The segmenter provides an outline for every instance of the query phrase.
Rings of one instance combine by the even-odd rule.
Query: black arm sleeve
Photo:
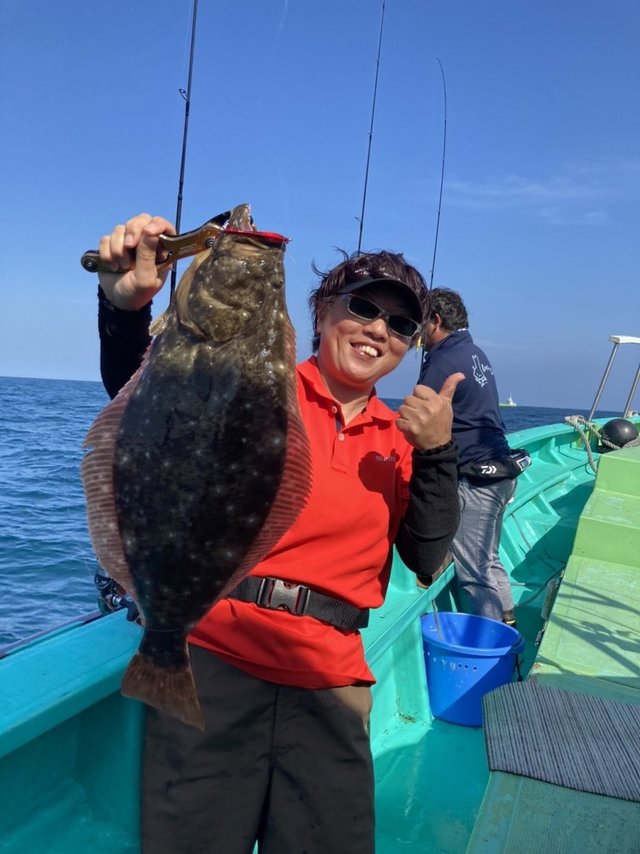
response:
[[[151,340],[148,329],[151,319],[151,302],[138,311],[129,311],[118,309],[106,297],[98,286],[98,325],[100,340],[100,368],[102,381],[107,392],[112,399],[120,389],[136,371]]]
[[[396,543],[397,550],[402,560],[424,582],[428,582],[444,560],[458,526],[460,513],[457,486],[457,446],[452,442],[428,451],[413,451],[413,470],[409,486],[410,496],[408,508],[401,524]]]

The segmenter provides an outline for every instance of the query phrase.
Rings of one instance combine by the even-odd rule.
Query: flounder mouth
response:
[[[227,234],[239,236],[245,236],[269,245],[283,246],[290,241],[289,239],[280,234],[272,232],[265,232],[257,230],[254,224],[251,214],[251,208],[249,204],[245,203],[236,206],[229,212],[227,221],[223,229],[223,234]]]
[[[258,240],[267,244],[280,246],[288,243],[290,239],[280,234],[272,232],[264,232],[251,229],[243,229],[226,227],[223,233],[226,234],[236,235],[249,237],[254,240]]]

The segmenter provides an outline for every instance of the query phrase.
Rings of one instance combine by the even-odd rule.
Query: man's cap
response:
[[[424,322],[422,303],[420,296],[425,290],[421,285],[416,284],[415,288],[412,284],[394,278],[386,277],[365,277],[347,283],[336,292],[339,294],[348,294],[371,285],[381,284],[404,289],[403,290],[411,296],[410,302],[412,309],[412,315],[414,320],[421,324]]]

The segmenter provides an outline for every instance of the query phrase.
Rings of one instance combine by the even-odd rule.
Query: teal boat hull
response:
[[[140,630],[119,614],[69,626],[20,646],[0,659],[0,851],[14,853],[32,851],[66,854],[91,848],[92,854],[139,851],[139,780],[143,707],[119,693],[120,678],[140,639]],[[640,702],[640,619],[621,627],[595,661],[585,632],[582,647],[566,650],[577,607],[588,625],[609,625],[616,606],[623,600],[630,618],[640,607],[640,591],[634,604],[622,588],[640,584],[639,545],[634,531],[640,500],[640,448],[603,456],[596,488],[581,439],[565,424],[511,434],[511,445],[529,448],[534,464],[522,475],[505,520],[500,552],[513,582],[519,628],[527,641],[523,667],[530,677],[599,690],[603,696],[622,693],[632,702]],[[378,854],[481,851],[538,850],[506,846],[506,839],[521,840],[517,833],[519,817],[541,813],[550,800],[543,783],[489,771],[482,728],[459,726],[435,719],[430,710],[419,616],[434,610],[455,611],[451,566],[425,591],[396,557],[388,597],[363,634],[369,662],[375,674],[372,744],[376,768]],[[622,821],[640,820],[638,803],[614,806]],[[563,791],[554,795],[570,813],[583,793]],[[631,851],[629,833],[611,831],[616,851]],[[583,572],[592,587],[588,603],[577,599]],[[601,585],[593,561],[613,567]],[[596,851],[577,829],[580,846],[563,850]],[[557,588],[556,603],[551,607],[551,593]]]

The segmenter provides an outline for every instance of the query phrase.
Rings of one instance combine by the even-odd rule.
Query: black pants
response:
[[[374,850],[373,775],[368,729],[372,693],[366,685],[316,691],[266,683],[232,667],[201,648],[191,646],[191,660],[206,720],[205,733],[152,709],[147,709],[143,787],[143,852],[153,854],[251,854],[257,839],[260,854],[371,854]]]

